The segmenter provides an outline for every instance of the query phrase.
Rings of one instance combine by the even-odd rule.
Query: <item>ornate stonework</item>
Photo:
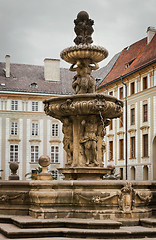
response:
[[[74,76],[72,86],[76,94],[72,96],[65,96],[54,98],[44,102],[45,106],[44,110],[46,114],[58,119],[63,123],[64,141],[63,139],[64,149],[67,154],[66,168],[65,168],[62,173],[67,176],[64,178],[83,179],[83,169],[89,174],[84,174],[85,178],[93,179],[91,178],[101,179],[106,169],[103,169],[104,165],[104,160],[103,158],[106,147],[104,140],[106,126],[109,125],[109,119],[120,117],[122,113],[123,103],[114,97],[95,93],[96,89],[96,85],[95,80],[92,75],[92,70],[95,70],[99,68],[98,63],[107,57],[108,52],[105,48],[93,45],[91,45],[92,41],[93,25],[94,21],[89,18],[89,14],[83,11],[77,15],[77,19],[74,21],[75,25],[74,29],[77,36],[74,40],[76,45],[65,49],[60,54],[61,58],[67,62],[71,63],[70,71],[75,71],[76,75]],[[98,169],[102,169],[102,173]],[[111,168],[107,171],[111,172]],[[98,171],[99,171],[99,178],[98,177]]]

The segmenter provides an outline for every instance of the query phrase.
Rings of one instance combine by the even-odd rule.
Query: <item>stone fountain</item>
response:
[[[66,176],[64,180],[53,181],[47,171],[50,159],[46,156],[42,156],[39,162],[43,169],[42,173],[38,177],[39,180],[33,181],[1,181],[0,185],[2,185],[0,192],[0,213],[3,214],[29,215],[35,218],[50,219],[64,218],[63,223],[67,221],[67,218],[79,218],[96,220],[97,219],[119,219],[123,218],[136,219],[150,217],[152,213],[152,208],[156,210],[154,196],[156,196],[156,185],[152,182],[146,182],[111,180],[102,180],[104,173],[111,174],[112,168],[104,168],[104,161],[103,157],[106,146],[104,139],[106,126],[109,125],[110,119],[121,116],[123,104],[114,97],[95,93],[96,87],[95,80],[91,74],[92,70],[98,69],[98,63],[107,57],[108,53],[106,49],[92,45],[93,22],[86,12],[80,12],[75,21],[75,29],[76,37],[74,41],[76,45],[68,48],[61,52],[61,58],[72,64],[70,70],[76,72],[72,85],[76,95],[58,97],[44,101],[46,114],[58,119],[63,123],[64,142],[64,148],[67,154],[67,160],[65,168],[58,170]]]
[[[104,174],[110,174],[113,168],[104,168],[104,152],[106,148],[106,145],[104,141],[105,132],[105,128],[109,125],[110,119],[120,117],[122,111],[123,103],[114,97],[96,93],[96,82],[93,76],[91,75],[92,71],[99,68],[98,63],[108,56],[108,51],[103,47],[92,45],[93,41],[91,36],[93,32],[93,27],[94,21],[90,19],[88,13],[82,10],[77,16],[77,20],[74,20],[75,26],[74,30],[76,34],[74,41],[76,45],[63,50],[60,55],[62,59],[71,64],[70,71],[75,71],[76,75],[74,76],[72,86],[76,95],[59,97],[53,98],[44,102],[45,106],[45,113],[59,120],[63,123],[63,129],[64,137],[63,141],[65,150],[67,154],[67,162],[65,168],[59,170],[61,174],[62,172],[67,180],[71,179],[75,180],[84,179],[102,179]]]

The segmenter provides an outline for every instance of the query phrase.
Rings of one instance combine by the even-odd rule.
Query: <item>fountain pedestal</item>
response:
[[[63,129],[64,137],[63,141],[65,150],[67,154],[67,162],[64,168],[58,170],[65,175],[65,179],[71,179],[75,180],[80,179],[88,179],[97,180],[102,179],[104,174],[111,174],[112,168],[104,168],[104,162],[103,157],[106,149],[106,145],[104,141],[104,137],[106,132],[106,126],[108,126],[110,121],[108,120],[111,118],[120,116],[122,112],[122,102],[114,97],[101,94],[93,93],[87,94],[79,94],[71,96],[58,97],[48,100],[44,101],[45,107],[45,113],[62,121],[63,125]]]

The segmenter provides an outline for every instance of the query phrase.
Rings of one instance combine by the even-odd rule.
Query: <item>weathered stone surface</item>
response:
[[[63,97],[54,98],[47,101],[44,101],[45,105],[45,113],[53,117],[57,118],[62,121],[63,125],[63,129],[64,137],[63,141],[64,145],[64,148],[67,153],[67,161],[66,168],[73,167],[79,168],[86,167],[94,167],[103,168],[104,164],[103,159],[105,149],[105,145],[104,138],[106,130],[105,129],[109,124],[109,118],[119,117],[122,113],[123,103],[115,98],[110,96],[106,96],[102,94],[81,94],[73,96]]]
[[[0,214],[28,215],[28,213],[35,218],[47,219],[54,218],[68,218],[103,219],[112,219],[127,218],[132,219],[147,218],[151,216],[152,212],[151,205],[150,204],[152,200],[151,198],[156,192],[156,184],[153,182],[131,182],[131,187],[124,181],[113,180],[101,181],[84,180],[72,181],[32,181],[31,182],[25,181],[0,181]],[[130,204],[131,196],[132,191],[133,193],[133,204]],[[121,199],[124,199],[124,204],[121,204]],[[156,207],[155,206],[152,202],[152,207]],[[129,190],[123,190],[131,188]]]

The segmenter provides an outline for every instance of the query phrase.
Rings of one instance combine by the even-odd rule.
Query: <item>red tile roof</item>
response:
[[[129,75],[143,67],[144,67],[149,64],[156,61],[156,34],[148,45],[147,42],[147,38],[145,38],[137,42],[136,42],[128,47],[124,48],[121,53],[114,66],[107,76],[106,76],[98,87],[99,89],[106,85],[111,83],[112,81],[120,79],[121,76],[125,76]]]

